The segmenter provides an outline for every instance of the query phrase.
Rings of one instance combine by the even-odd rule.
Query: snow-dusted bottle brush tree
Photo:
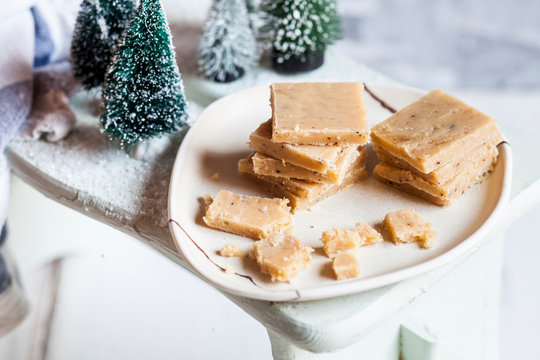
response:
[[[102,93],[105,111],[101,118],[102,126],[111,139],[120,139],[120,148],[124,148],[129,152],[140,141],[146,141],[180,129],[187,124],[187,105],[180,73],[178,68],[170,30],[160,0],[141,0],[134,16],[125,32],[107,72]]]
[[[280,72],[290,73],[313,70],[321,66],[324,61],[324,53],[327,47],[342,37],[341,20],[335,0],[264,0],[261,4],[261,9],[265,14],[267,31],[272,51],[272,65],[274,69]]]
[[[254,65],[258,61],[259,53],[254,34],[249,21],[245,0],[215,0],[210,10],[198,48],[198,63],[201,73],[208,78],[218,82],[229,82],[240,78],[248,68]]]
[[[74,77],[81,82],[82,86],[87,89],[102,85],[106,71],[116,47],[129,21],[135,12],[136,0],[83,0],[77,17],[71,44],[71,60]]]

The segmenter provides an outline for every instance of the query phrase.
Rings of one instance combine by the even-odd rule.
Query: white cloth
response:
[[[72,30],[78,6],[78,1],[62,0],[46,0],[36,1],[20,0],[14,1],[0,1],[0,82],[0,336],[14,327],[23,319],[27,311],[26,301],[15,274],[15,266],[5,246],[7,234],[6,220],[9,191],[9,168],[3,152],[9,141],[26,122],[33,103],[35,108],[32,112],[31,120],[24,127],[26,132],[36,139],[43,135],[49,140],[56,141],[66,135],[76,120],[67,102],[66,93],[70,94],[75,87],[68,66],[50,65],[54,61],[67,60]],[[35,74],[35,67],[42,68]]]

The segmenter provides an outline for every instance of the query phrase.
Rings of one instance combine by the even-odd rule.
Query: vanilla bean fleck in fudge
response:
[[[253,248],[255,258],[260,267],[262,272],[270,275],[272,281],[289,281],[293,278],[311,262],[311,255],[313,249],[305,245],[297,238],[291,235],[276,233],[266,239],[260,240],[255,242]]]
[[[387,119],[372,128],[371,137],[375,145],[383,149],[394,157],[407,163],[416,169],[426,174],[454,160],[462,154],[465,154],[483,144],[496,144],[503,140],[495,120],[457,99],[439,90],[434,90],[391,116]]]
[[[292,217],[288,205],[288,200],[277,198],[272,199],[236,194],[225,190],[221,190],[209,206],[203,219],[206,224],[210,227],[235,234],[252,238],[256,240],[260,238],[265,238],[276,232],[290,232],[292,229]]]
[[[308,83],[275,83],[270,86],[270,101],[272,109],[272,141],[279,143],[325,145],[354,144],[363,145],[369,141],[369,127],[366,119],[363,98],[363,84],[358,82],[312,82]]]
[[[333,228],[323,232],[321,238],[323,245],[323,250],[328,257],[333,257],[339,253],[345,251],[355,249],[360,245],[360,241],[359,234],[354,230],[343,229],[337,228]]]
[[[249,141],[249,147],[257,151],[298,166],[311,170],[321,172],[325,172],[335,164],[345,148],[349,147],[348,145],[340,146],[335,145],[331,146],[302,145],[298,145],[283,143],[276,143],[271,140],[272,130],[272,121],[268,120],[260,125],[250,136]]]
[[[359,276],[359,265],[356,257],[353,253],[349,252],[341,252],[335,256],[332,260],[332,268],[337,280],[342,280],[351,278],[355,278]]]
[[[392,240],[395,244],[412,242],[416,242],[421,247],[425,249],[429,249],[433,246],[432,241],[437,235],[429,223],[424,220],[412,209],[404,209],[392,212],[385,215],[384,224]]]

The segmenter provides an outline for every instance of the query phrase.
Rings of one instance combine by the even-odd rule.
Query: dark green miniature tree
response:
[[[120,146],[129,150],[139,141],[175,131],[186,125],[187,115],[186,110],[187,106],[180,74],[178,69],[170,31],[160,0],[142,0],[128,26],[107,72],[102,93],[105,111],[101,118],[104,130],[109,134],[111,139],[120,139]]]
[[[127,25],[135,10],[135,0],[83,0],[76,21],[71,46],[71,59],[74,76],[81,81],[84,88],[89,89],[102,84],[113,53]]]
[[[268,21],[266,25],[270,34],[270,41],[274,51],[274,61],[279,64],[292,58],[303,60],[310,54],[323,53],[329,45],[342,37],[341,19],[338,13],[335,0],[264,0],[260,8],[265,14]]]

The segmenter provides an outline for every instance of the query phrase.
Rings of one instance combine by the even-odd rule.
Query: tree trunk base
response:
[[[223,83],[228,83],[236,80],[240,78],[245,74],[245,70],[242,68],[236,68],[237,72],[237,74],[227,73],[226,74],[225,78],[222,80],[215,77],[212,80],[216,82]]]
[[[290,73],[305,72],[314,70],[320,67],[324,62],[324,52],[312,53],[308,52],[303,56],[292,56],[288,59],[283,59],[282,63],[277,61],[279,57],[280,59],[281,53],[274,49],[273,48],[272,55],[272,66],[275,71],[283,73]]]

